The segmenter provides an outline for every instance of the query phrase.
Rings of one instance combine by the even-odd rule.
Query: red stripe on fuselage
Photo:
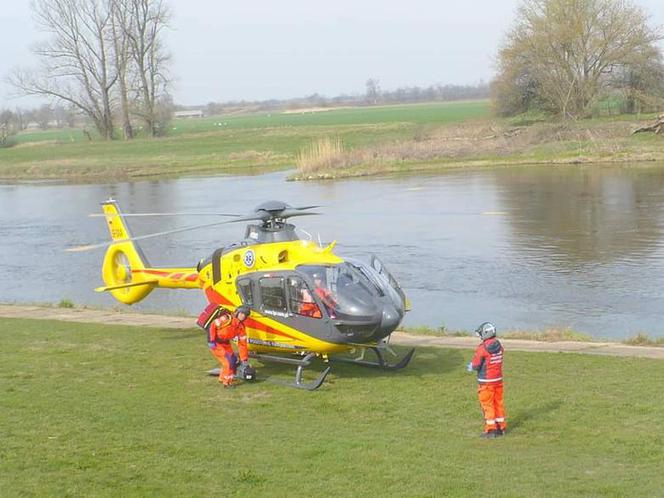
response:
[[[294,340],[298,340],[298,339],[290,335],[251,318],[248,318],[244,321],[246,322],[246,326],[272,334],[287,337]]]
[[[210,303],[214,303],[220,305],[229,305],[234,306],[232,302],[226,298],[216,291],[210,286],[205,291],[207,297]]]
[[[131,273],[141,273],[170,278],[172,280],[182,280],[185,275],[188,275],[183,280],[193,282],[198,279],[198,273],[186,274],[181,272],[179,273],[171,273],[166,271],[146,269],[133,269]]]
[[[298,339],[290,335],[251,318],[246,318],[246,326],[255,329],[268,333],[289,338],[297,341]],[[233,303],[216,291],[211,286],[205,289],[209,302],[221,305],[226,305],[235,306]]]
[[[147,274],[160,276],[167,277],[170,273],[168,272],[156,270],[144,269],[132,269],[131,272],[134,273],[143,273]]]

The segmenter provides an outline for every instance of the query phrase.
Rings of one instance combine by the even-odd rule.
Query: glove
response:
[[[473,371],[473,369],[472,362],[469,362],[466,367],[466,371],[469,373],[472,373]]]
[[[214,342],[208,342],[208,346],[211,350],[212,349],[216,346],[216,343]]]

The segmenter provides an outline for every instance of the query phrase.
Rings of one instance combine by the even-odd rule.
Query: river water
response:
[[[470,330],[485,319],[495,322],[499,328],[538,329],[548,327],[569,327],[601,337],[620,338],[642,331],[654,336],[664,336],[664,168],[650,165],[622,166],[512,167],[323,182],[287,183],[283,172],[254,176],[221,176],[88,185],[56,184],[0,184],[0,302],[57,302],[64,298],[80,303],[106,307],[121,306],[108,295],[94,293],[93,288],[102,284],[100,272],[103,250],[84,253],[65,253],[64,248],[108,239],[103,219],[86,216],[100,211],[99,202],[112,195],[125,212],[247,212],[265,200],[280,199],[295,205],[321,204],[323,216],[295,218],[297,225],[325,243],[337,238],[337,252],[342,255],[378,255],[401,282],[414,305],[405,324]],[[231,224],[144,241],[140,244],[153,265],[193,266],[217,247],[242,238],[245,226]],[[196,313],[205,305],[201,292],[157,290],[134,309]],[[130,222],[135,235],[213,221],[210,217],[134,218]]]

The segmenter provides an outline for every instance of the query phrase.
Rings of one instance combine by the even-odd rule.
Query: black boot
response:
[[[490,431],[482,433],[482,434],[480,437],[484,439],[493,439],[497,437],[498,437],[497,431],[495,430],[490,430]]]

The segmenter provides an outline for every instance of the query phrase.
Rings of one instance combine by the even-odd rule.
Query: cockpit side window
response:
[[[263,309],[267,311],[271,311],[283,313],[287,313],[287,303],[284,285],[284,278],[280,277],[264,277],[259,280],[260,289]]]
[[[318,306],[315,301],[311,292],[302,278],[298,277],[288,277],[288,286],[289,304],[291,312],[296,314],[313,318],[322,318],[322,314]]]
[[[242,303],[251,307],[253,307],[254,303],[254,287],[253,282],[249,279],[239,279],[237,283],[238,290],[242,300]]]

